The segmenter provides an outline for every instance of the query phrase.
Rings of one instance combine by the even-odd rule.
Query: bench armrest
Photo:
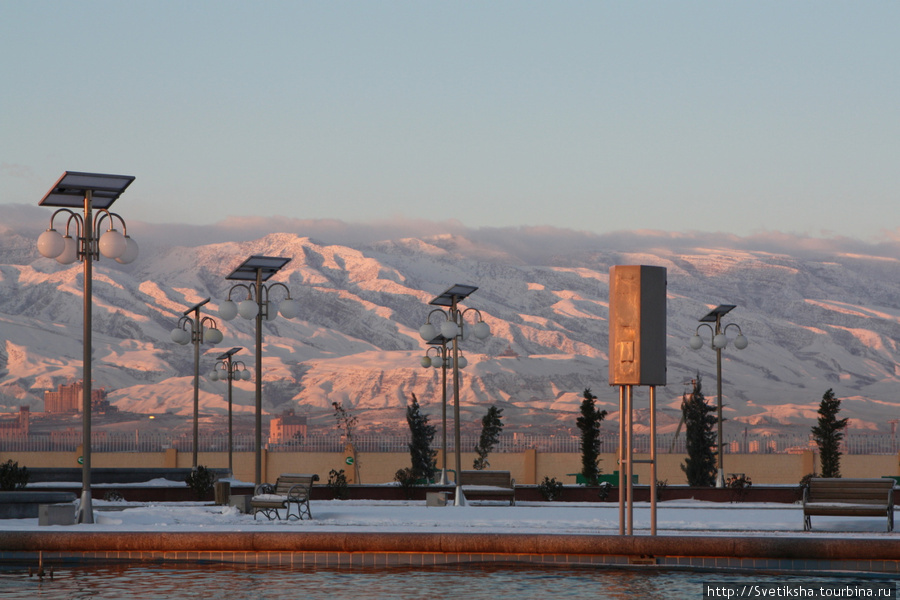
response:
[[[303,501],[309,498],[311,490],[311,485],[299,484],[295,484],[289,489],[287,497],[288,501]]]
[[[254,495],[255,496],[274,494],[275,490],[275,486],[268,483],[264,483],[259,485],[255,488]]]

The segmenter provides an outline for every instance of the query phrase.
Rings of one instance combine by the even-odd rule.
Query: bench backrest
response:
[[[503,487],[512,487],[511,478],[511,473],[508,471],[486,471],[472,470],[470,471],[461,471],[460,482],[461,485],[473,485]]]
[[[291,488],[297,485],[305,486],[308,489],[312,487],[313,483],[319,479],[318,474],[283,474],[277,478],[274,493],[278,495],[288,495]]]
[[[892,501],[892,493],[895,482],[891,479],[854,479],[832,478],[811,478],[805,496],[805,501],[811,503],[844,502],[844,503],[884,505]]]

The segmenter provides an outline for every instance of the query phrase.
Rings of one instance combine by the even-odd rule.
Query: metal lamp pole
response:
[[[455,460],[455,467],[456,468],[454,506],[462,506],[466,504],[466,500],[462,490],[461,481],[461,442],[459,376],[458,353],[458,334],[452,336],[452,351],[454,404],[455,442],[456,453]],[[452,302],[449,310],[450,320],[458,324],[457,296],[452,296]]]
[[[423,367],[431,367],[440,368],[441,372],[442,408],[442,464],[440,481],[440,485],[448,485],[446,464],[447,462],[447,375],[448,357],[446,345],[447,341],[443,336],[439,335],[427,343],[438,352],[435,358],[429,357],[427,351],[421,362]]]
[[[82,402],[83,429],[82,491],[78,517],[78,523],[93,523],[91,484],[92,332],[92,263],[102,255],[125,265],[137,259],[138,245],[128,236],[124,220],[108,209],[134,180],[135,176],[126,176],[66,171],[38,204],[42,206],[60,207],[51,217],[50,228],[40,235],[37,245],[42,256],[55,259],[62,264],[70,264],[80,259],[84,264],[83,361]],[[54,218],[61,213],[68,214],[64,237],[52,227]],[[101,236],[97,235],[100,225],[108,219],[110,228]],[[122,224],[124,235],[114,229],[116,219]],[[83,209],[83,217],[71,209]],[[70,228],[75,230],[75,236],[70,235]]]
[[[92,431],[92,296],[92,252],[88,246],[93,239],[91,206],[92,202],[92,190],[86,190],[84,200],[84,237],[82,241],[83,248],[81,255],[84,266],[83,331],[83,395],[82,399],[83,427],[82,443],[83,447],[83,484],[78,519],[80,523],[93,523],[92,495],[91,489]]]
[[[729,323],[723,329],[721,321],[722,317],[734,309],[736,305],[720,305],[699,320],[701,322],[690,342],[691,347],[696,350],[703,346],[703,342],[699,335],[700,328],[705,327],[709,329],[712,336],[711,344],[716,353],[717,405],[717,467],[716,488],[725,488],[724,464],[723,409],[722,382],[722,351],[727,345],[727,339],[726,332],[729,327],[737,327],[739,334],[735,339],[735,347],[740,350],[747,347],[748,341],[737,324]]]
[[[183,345],[193,342],[194,356],[193,401],[193,437],[192,470],[196,471],[198,467],[199,423],[199,378],[200,346],[203,341],[213,344],[217,344],[222,341],[223,335],[217,327],[215,320],[208,316],[200,317],[200,309],[209,302],[211,298],[207,298],[199,303],[192,306],[183,312],[183,316],[179,319],[177,327],[171,333],[172,340]]]
[[[289,262],[291,258],[259,256],[255,255],[247,259],[229,275],[225,279],[250,282],[236,284],[230,289],[228,299],[220,305],[219,316],[225,320],[231,320],[238,314],[247,319],[256,319],[255,344],[255,365],[256,369],[255,394],[255,485],[262,484],[262,358],[263,342],[262,327],[263,319],[273,319],[279,311],[286,319],[294,318],[299,312],[299,306],[291,297],[289,288],[283,283],[264,284]],[[270,288],[281,287],[286,291],[286,298],[279,303],[277,307],[272,307],[269,300]],[[231,294],[238,289],[246,290],[247,296],[238,306],[231,299]]]
[[[224,376],[227,380],[228,427],[228,469],[232,476],[234,475],[233,466],[233,406],[232,399],[234,379],[249,379],[251,374],[247,371],[242,362],[233,360],[233,355],[243,349],[242,347],[235,347],[217,357],[218,362],[215,368],[209,373],[209,378],[215,381],[223,378],[218,373],[220,363],[225,371]]]
[[[428,303],[432,305],[447,308],[446,312],[439,308],[432,310],[425,324],[419,330],[420,336],[427,341],[435,339],[438,331],[430,322],[431,314],[442,313],[447,318],[440,326],[440,334],[445,338],[452,341],[452,354],[454,401],[455,439],[456,452],[455,461],[456,471],[454,505],[463,507],[466,503],[461,484],[461,440],[460,417],[460,381],[459,372],[460,366],[459,339],[464,333],[464,314],[473,309],[459,310],[458,303],[478,289],[476,286],[456,284]],[[476,338],[484,339],[490,336],[490,329],[481,316],[477,309],[478,319],[472,330]]]
[[[255,485],[263,483],[262,472],[262,365],[263,337],[262,333],[263,311],[263,305],[261,300],[262,280],[262,269],[255,269],[256,278],[255,282],[256,298],[259,308],[256,316],[255,339],[255,368],[257,375],[255,382],[255,461],[254,465]]]
[[[722,370],[722,347],[715,347],[716,353],[717,403],[717,469],[716,488],[724,488],[725,484],[724,471],[724,448],[723,423]],[[715,324],[715,333],[714,338],[721,333],[721,314],[717,314]]]

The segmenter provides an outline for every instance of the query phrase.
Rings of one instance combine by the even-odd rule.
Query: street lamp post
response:
[[[200,317],[200,308],[209,302],[211,298],[207,298],[199,303],[185,310],[176,327],[172,331],[170,336],[173,341],[182,345],[193,343],[194,349],[193,407],[193,442],[192,469],[196,471],[198,466],[198,451],[199,429],[198,421],[199,399],[199,376],[200,344],[204,341],[215,345],[222,341],[223,335],[217,327],[216,321],[209,316]]]
[[[456,470],[454,506],[464,506],[465,502],[460,479],[461,469],[461,449],[459,371],[466,359],[459,354],[459,339],[468,339],[469,333],[464,316],[470,311],[477,313],[477,322],[471,326],[471,331],[477,339],[485,339],[490,336],[490,328],[483,319],[480,312],[472,308],[460,310],[457,304],[479,288],[475,286],[456,284],[429,302],[430,305],[447,308],[435,308],[429,314],[425,324],[419,330],[420,336],[427,341],[433,340],[439,333],[448,340],[452,340],[452,351],[451,364],[453,369],[455,437],[456,454],[455,461]],[[440,314],[445,318],[439,325],[439,330],[429,322],[434,314]]]
[[[40,206],[59,207],[51,217],[49,229],[40,235],[37,244],[41,256],[55,259],[62,264],[70,264],[80,259],[84,265],[84,296],[82,409],[83,417],[83,438],[82,491],[78,517],[78,523],[93,523],[91,483],[92,317],[92,263],[102,255],[126,265],[137,258],[138,244],[128,236],[124,219],[108,210],[136,177],[78,172],[65,172],[39,203]],[[65,237],[53,228],[54,218],[61,213],[66,215]],[[101,235],[97,234],[104,221],[108,221],[108,230]],[[115,228],[116,219],[122,224],[123,233],[119,233]],[[83,209],[83,217],[72,209]]]
[[[255,366],[256,374],[255,407],[255,485],[262,484],[262,457],[261,453],[262,437],[262,319],[270,320],[276,318],[279,311],[285,319],[295,318],[299,312],[299,305],[291,297],[289,288],[283,283],[264,284],[292,259],[288,258],[252,255],[248,258],[229,275],[225,279],[249,282],[234,284],[229,290],[228,299],[220,305],[219,316],[228,322],[239,314],[244,318],[256,320]],[[277,287],[283,288],[287,297],[279,303],[276,309],[270,306],[270,290]],[[238,289],[246,291],[246,298],[238,304],[231,300],[232,294]]]
[[[426,351],[426,355],[420,360],[420,364],[425,368],[432,367],[441,369],[442,409],[442,463],[440,485],[448,485],[446,463],[447,465],[447,368],[450,362],[447,347],[447,339],[440,334],[428,342],[431,347]],[[428,356],[431,350],[437,350],[435,357]]]
[[[214,369],[209,373],[208,378],[213,381],[222,380],[227,380],[228,427],[228,467],[230,474],[234,476],[233,465],[233,436],[232,383],[234,379],[243,380],[248,380],[252,377],[243,362],[233,360],[233,355],[242,350],[242,347],[236,347],[218,356]]]
[[[734,341],[735,347],[740,350],[746,348],[749,342],[737,324],[730,323],[722,327],[721,321],[722,317],[736,307],[735,305],[720,305],[699,320],[701,322],[690,341],[691,349],[698,350],[704,345],[699,333],[701,328],[706,327],[710,331],[712,348],[716,350],[717,376],[717,471],[716,488],[724,488],[725,484],[723,459],[724,453],[723,424],[722,369],[721,353],[728,343],[726,332],[729,327],[737,327],[738,335]],[[709,324],[714,322],[714,326]]]

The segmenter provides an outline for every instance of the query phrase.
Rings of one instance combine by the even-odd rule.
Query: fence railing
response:
[[[91,452],[161,452],[171,448],[181,452],[193,451],[192,436],[159,434],[95,432],[92,436]],[[808,434],[785,434],[772,436],[742,435],[726,439],[725,452],[735,454],[796,453],[815,448]],[[502,434],[492,452],[503,453],[514,453],[532,449],[545,453],[581,453],[581,440],[578,436],[518,433]],[[57,435],[35,434],[27,436],[0,436],[0,452],[74,452],[81,444],[81,433],[70,435]],[[346,446],[346,439],[337,434],[304,436],[300,438],[281,441],[263,439],[263,446],[270,452],[341,452]],[[900,453],[900,437],[886,434],[878,435],[849,434],[845,436],[841,448],[843,453],[868,455]],[[409,434],[363,434],[355,436],[353,442],[358,452],[408,452]],[[656,444],[659,453],[686,453],[684,435],[657,434]],[[224,452],[228,450],[228,435],[201,435],[198,440],[198,452]],[[255,439],[253,435],[240,434],[233,437],[233,448],[235,452],[255,451]],[[618,434],[601,433],[601,452],[615,452],[618,447]],[[646,435],[633,435],[633,444],[635,453],[648,453],[650,448],[650,437]],[[462,451],[473,451],[477,444],[479,435],[464,435],[461,439]],[[432,448],[439,449],[443,445],[439,433],[433,441]],[[449,436],[447,443],[448,451],[455,451],[453,436]]]

